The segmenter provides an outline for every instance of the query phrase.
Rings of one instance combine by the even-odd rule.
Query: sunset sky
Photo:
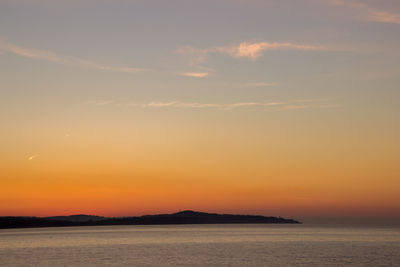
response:
[[[108,216],[121,216],[168,212],[190,209],[210,212],[243,213],[291,217],[357,216],[366,217],[400,217],[400,2],[396,0],[172,0],[168,1],[138,0],[53,0],[0,0],[0,216],[11,215],[47,216],[84,213]]]

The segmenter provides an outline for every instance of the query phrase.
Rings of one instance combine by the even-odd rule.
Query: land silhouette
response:
[[[190,210],[186,210],[175,213],[169,214],[148,215],[127,217],[107,217],[79,214],[81,215],[42,217],[30,217],[14,216],[0,217],[0,228],[20,228],[43,227],[81,226],[121,225],[155,225],[178,224],[252,224],[256,223],[261,224],[299,224],[300,222],[293,219],[287,219],[280,217],[268,217],[256,215],[244,215],[222,214],[199,212]]]

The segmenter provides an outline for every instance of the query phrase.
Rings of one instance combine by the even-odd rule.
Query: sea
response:
[[[221,224],[217,225],[183,225],[101,226],[15,229],[0,229],[0,266],[169,266],[400,266],[400,227],[346,226],[338,226],[303,224]]]

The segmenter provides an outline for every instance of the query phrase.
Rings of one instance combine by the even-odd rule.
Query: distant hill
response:
[[[59,221],[64,221],[79,222],[96,221],[108,219],[105,217],[90,215],[79,214],[79,215],[60,216],[44,217],[44,219],[54,220]]]
[[[52,217],[0,217],[0,228],[17,228],[40,227],[80,226],[113,225],[152,225],[175,224],[252,224],[256,223],[263,224],[296,224],[301,223],[295,220],[278,217],[269,217],[254,215],[243,215],[221,214],[199,212],[188,210],[170,214],[147,215],[135,217],[105,217],[89,215],[54,216]]]

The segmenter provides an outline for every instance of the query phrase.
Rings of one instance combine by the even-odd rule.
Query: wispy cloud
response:
[[[309,99],[303,99],[305,100],[281,101],[257,102],[245,102],[223,103],[207,103],[195,102],[173,101],[152,101],[145,103],[125,103],[107,102],[107,104],[100,104],[103,102],[89,101],[85,103],[98,106],[113,105],[111,106],[125,107],[154,108],[162,109],[160,108],[195,109],[205,109],[228,110],[243,108],[267,108],[279,111],[282,110],[305,109],[312,108],[323,108],[336,107],[338,106],[321,103],[327,100]]]
[[[204,78],[209,76],[211,74],[208,72],[185,72],[183,73],[179,73],[180,75],[188,77],[200,78]]]
[[[279,110],[289,110],[308,109],[321,109],[332,108],[336,108],[340,106],[338,105],[331,104],[333,105],[327,104],[289,104],[291,105],[286,105],[279,108]]]
[[[215,108],[222,107],[222,105],[218,104],[201,103],[191,102],[185,102],[175,101],[165,102],[151,101],[151,102],[143,104],[141,104],[137,105],[142,107],[159,108],[167,107],[184,108]]]
[[[281,102],[241,102],[225,104],[211,103],[186,102],[175,101],[165,102],[156,102],[152,101],[152,102],[137,105],[137,106],[153,108],[163,108],[167,107],[182,108],[210,108],[227,109],[231,109],[243,107],[268,106],[273,106],[282,105],[285,103]]]
[[[367,4],[349,0],[343,1],[345,0],[330,0],[331,3],[338,6],[343,6],[349,8],[355,9],[361,12],[362,14],[367,20],[372,21],[385,23],[400,24],[400,13],[394,13],[392,12],[379,10]]]
[[[31,156],[27,159],[30,161],[40,156],[38,155],[40,154],[36,154]]]
[[[332,49],[325,47],[312,45],[300,44],[296,44],[288,42],[243,42],[238,44],[229,46],[216,47],[212,48],[200,49],[190,46],[185,46],[177,50],[177,52],[187,58],[188,62],[192,65],[196,65],[204,63],[207,59],[210,54],[226,54],[235,58],[244,58],[252,60],[258,59],[264,52],[272,50],[292,50],[315,51],[327,51]]]
[[[104,65],[100,64],[87,60],[82,59],[75,57],[62,55],[54,53],[49,51],[27,48],[23,47],[4,41],[0,39],[0,51],[3,51],[24,57],[42,60],[58,63],[64,65],[81,68],[88,69],[92,69],[109,71],[129,73],[134,73],[146,70],[145,69],[128,67],[121,67]]]
[[[271,50],[303,50],[318,51],[329,50],[323,47],[310,45],[299,44],[295,44],[287,42],[282,43],[278,42],[243,42],[238,45],[233,46],[229,47],[222,47],[216,48],[216,51],[228,54],[236,58],[245,58],[253,60],[257,59],[261,56],[263,52]]]
[[[185,47],[178,48],[176,52],[179,54],[183,55],[187,60],[190,65],[198,65],[204,63],[207,59],[208,53],[212,52],[213,49],[201,49],[190,46],[183,46]]]

